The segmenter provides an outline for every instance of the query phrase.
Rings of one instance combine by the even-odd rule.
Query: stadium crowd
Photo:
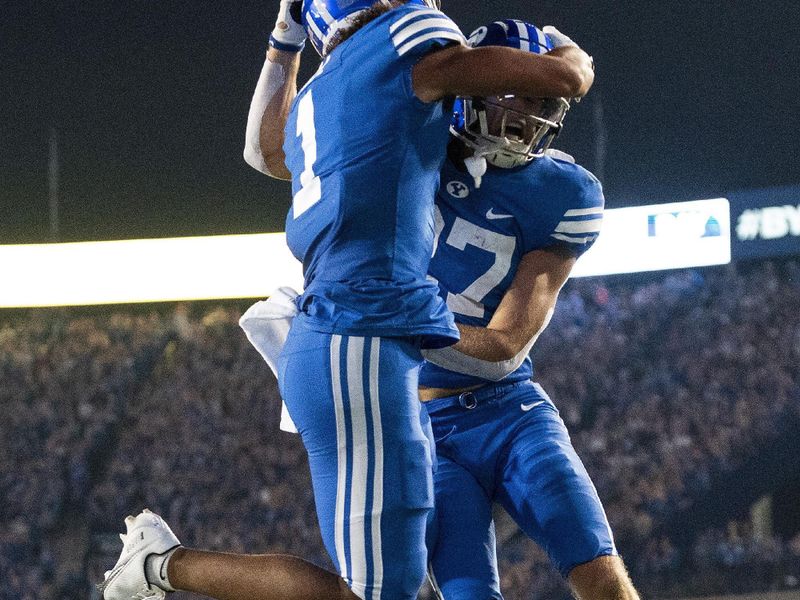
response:
[[[0,497],[0,597],[27,600],[98,597],[92,586],[115,561],[119,543],[115,537],[126,515],[147,506],[165,516],[184,544],[233,551],[295,553],[328,566],[317,528],[304,451],[297,437],[277,431],[279,403],[275,381],[236,323],[245,306],[200,304],[97,312],[49,310],[0,314]],[[537,377],[556,403],[605,504],[617,541],[644,597],[673,597],[704,593],[800,587],[800,534],[790,539],[757,533],[737,514],[727,527],[696,528],[689,543],[671,538],[666,524],[710,490],[715,473],[736,471],[759,446],[770,442],[790,415],[800,416],[800,263],[769,262],[623,278],[569,281],[550,327],[534,348]],[[543,554],[503,515],[498,515],[502,586],[508,599],[554,600],[569,596]]]

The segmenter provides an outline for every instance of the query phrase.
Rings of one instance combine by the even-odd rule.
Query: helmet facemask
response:
[[[543,155],[562,128],[563,120],[570,105],[565,98],[546,98],[524,99],[512,96],[482,98],[458,98],[456,109],[457,120],[451,127],[451,133],[473,150],[473,156],[484,157],[490,164],[502,168],[510,168],[522,165]],[[457,122],[463,115],[463,123]]]

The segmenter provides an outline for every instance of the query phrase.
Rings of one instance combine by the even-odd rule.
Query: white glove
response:
[[[557,48],[569,46],[579,47],[573,40],[554,27],[549,25],[543,27],[542,31],[550,40],[554,49]]]
[[[275,26],[270,36],[270,46],[282,51],[295,52],[301,51],[304,47],[307,36],[305,29],[302,24],[301,12],[302,10],[302,0],[281,0],[278,14]]]
[[[554,49],[564,47],[574,47],[580,49],[580,47],[570,38],[554,27],[549,25],[542,28],[542,32],[549,38]],[[590,56],[591,68],[594,72],[594,64],[593,60]],[[575,97],[574,102],[580,102],[581,97]]]

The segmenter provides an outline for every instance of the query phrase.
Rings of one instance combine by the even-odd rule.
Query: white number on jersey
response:
[[[491,267],[459,294],[448,293],[446,302],[452,312],[472,317],[483,318],[485,314],[485,308],[482,302],[496,286],[500,284],[509,272],[512,258],[516,245],[516,238],[488,230],[463,219],[457,216],[445,243],[463,252],[468,244],[494,254],[495,259]],[[444,221],[439,208],[435,206],[436,236],[434,242],[434,253],[438,245],[439,237],[444,226]]]
[[[309,91],[300,101],[298,106],[297,129],[296,135],[301,138],[301,145],[304,156],[304,170],[301,174],[300,179],[301,188],[295,195],[293,199],[293,217],[297,218],[321,199],[321,184],[319,176],[315,175],[313,168],[317,158],[317,151],[316,134],[314,120],[314,109],[312,93]]]

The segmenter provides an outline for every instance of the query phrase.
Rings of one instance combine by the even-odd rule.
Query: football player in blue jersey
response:
[[[121,559],[104,583],[106,600],[163,590],[182,589],[222,598],[353,598],[385,600],[415,599],[427,570],[426,525],[433,509],[431,424],[418,401],[418,375],[423,349],[447,346],[458,340],[458,330],[437,286],[426,277],[434,240],[433,202],[446,149],[453,97],[513,94],[548,97],[579,97],[586,93],[594,80],[590,57],[574,45],[545,56],[506,47],[470,48],[456,25],[436,8],[436,0],[284,0],[251,106],[245,159],[264,173],[292,180],[293,201],[286,221],[287,243],[304,268],[305,290],[293,303],[298,312],[277,362],[279,388],[308,452],[317,513],[323,540],[339,575],[328,573],[298,559],[214,554],[182,549],[163,521],[151,512],[131,519]],[[298,93],[296,84],[299,56],[307,35],[323,60],[317,73]]]
[[[459,99],[456,104],[451,141],[436,200],[434,255],[429,269],[461,330],[461,341],[447,348],[422,350],[427,360],[420,373],[420,396],[432,421],[438,464],[434,477],[438,533],[431,554],[431,578],[444,600],[500,598],[491,504],[498,502],[544,550],[581,600],[638,599],[617,550],[601,502],[552,401],[539,384],[531,382],[533,371],[529,351],[553,313],[558,294],[579,256],[589,249],[600,232],[604,200],[599,181],[567,155],[547,149],[560,130],[570,103],[565,98],[507,96]],[[552,27],[543,31],[519,20],[497,21],[475,31],[468,40],[474,47],[505,46],[540,54],[573,42]]]

